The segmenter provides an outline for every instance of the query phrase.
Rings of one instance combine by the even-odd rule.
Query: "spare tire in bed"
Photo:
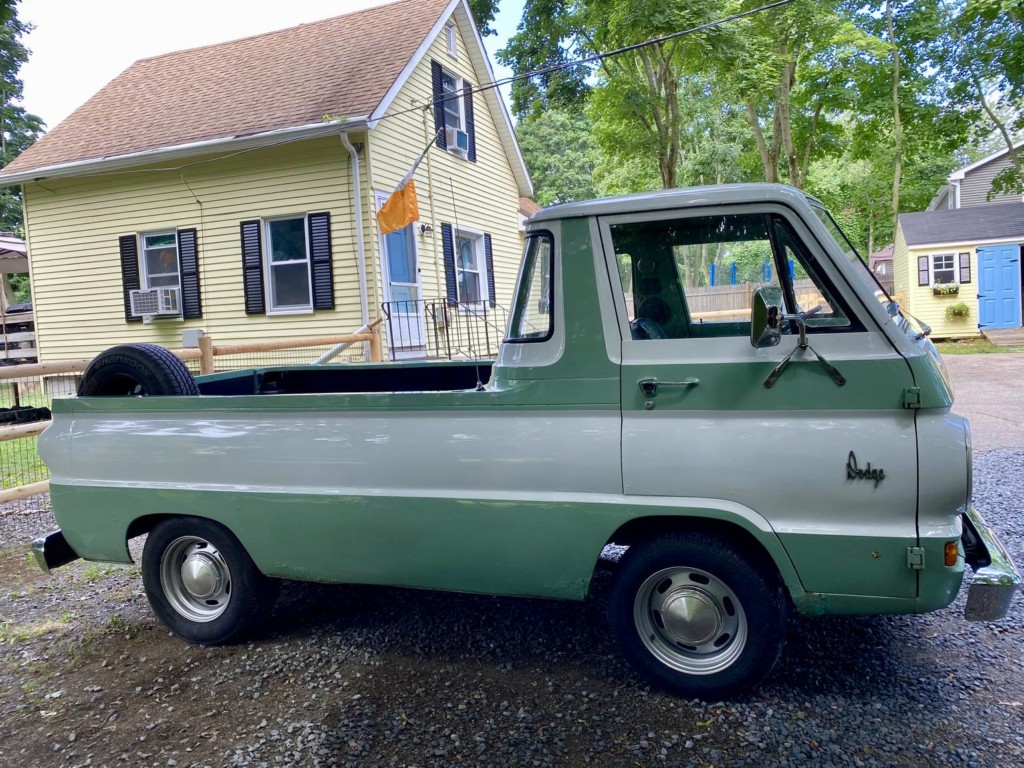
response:
[[[183,362],[165,348],[152,344],[127,344],[110,348],[96,356],[85,370],[78,388],[78,397],[100,396],[193,396],[201,394],[193,376]]]

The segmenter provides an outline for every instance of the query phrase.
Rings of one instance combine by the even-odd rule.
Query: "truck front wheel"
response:
[[[781,652],[785,634],[785,602],[778,578],[740,546],[722,538],[697,532],[667,536],[631,546],[621,561],[608,601],[610,627],[628,661],[649,681],[676,694],[712,700],[724,699],[758,683],[770,672]]]
[[[204,519],[183,517],[164,520],[150,532],[143,551],[142,572],[145,589],[152,609],[168,628],[189,642],[200,644],[223,644],[238,639],[255,630],[270,613],[276,594],[276,583],[261,574],[236,538],[219,524]]]

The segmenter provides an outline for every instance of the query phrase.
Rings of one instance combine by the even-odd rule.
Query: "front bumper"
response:
[[[963,540],[967,562],[975,571],[968,595],[964,618],[970,621],[993,621],[1002,619],[1007,615],[1014,596],[1021,584],[1021,576],[1005,548],[974,507],[969,507],[963,518],[964,525]]]
[[[32,551],[37,563],[44,572],[49,573],[51,569],[58,568],[80,557],[70,546],[61,531],[57,530],[34,540],[32,544]]]

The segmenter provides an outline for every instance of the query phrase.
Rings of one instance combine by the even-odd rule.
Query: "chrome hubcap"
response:
[[[165,595],[172,608],[181,615],[189,620],[202,623],[212,621],[224,613],[230,601],[231,593],[231,574],[223,555],[209,542],[199,537],[187,536],[173,540],[164,551],[160,567],[160,581]]]
[[[742,605],[730,587],[711,573],[695,568],[675,567],[658,571],[643,582],[634,601],[634,620],[637,631],[647,650],[661,662],[680,672],[698,675],[714,674],[727,668],[737,660],[745,647],[747,636],[747,623]]]

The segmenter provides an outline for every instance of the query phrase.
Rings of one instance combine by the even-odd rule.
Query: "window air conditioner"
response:
[[[130,291],[130,297],[131,311],[133,315],[140,315],[146,320],[159,316],[177,316],[181,314],[180,305],[180,289],[176,287],[159,287],[150,289],[134,290]]]
[[[468,152],[469,145],[467,132],[454,127],[448,127],[446,131],[446,141],[448,149],[454,149],[461,152]]]

